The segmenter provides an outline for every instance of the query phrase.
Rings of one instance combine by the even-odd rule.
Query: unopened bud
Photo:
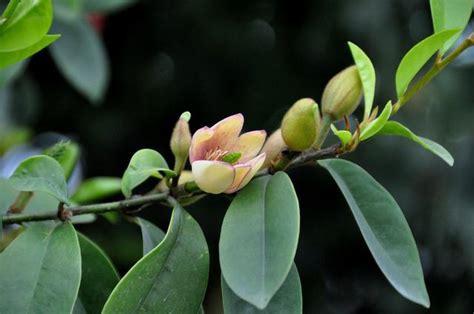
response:
[[[297,101],[288,111],[285,115],[282,121],[281,128],[282,137],[288,148],[294,151],[302,151],[312,146],[316,139],[320,121],[319,107],[314,100],[309,98],[305,98]]]
[[[174,171],[181,172],[185,164],[188,157],[189,151],[191,144],[191,134],[188,123],[190,119],[191,115],[189,112],[184,112],[181,116],[177,122],[175,126],[171,137],[170,146],[173,153],[176,161]]]
[[[271,164],[278,159],[282,151],[287,148],[287,146],[284,141],[282,137],[281,129],[279,129],[274,132],[271,135],[267,140],[264,145],[261,152],[266,154],[266,158],[262,168],[267,168],[273,165]]]
[[[322,97],[322,109],[323,115],[326,115],[330,117],[333,122],[341,119],[345,116],[352,114],[360,103],[363,91],[362,84],[357,67],[355,66],[351,66],[340,72],[329,81],[324,90]]]

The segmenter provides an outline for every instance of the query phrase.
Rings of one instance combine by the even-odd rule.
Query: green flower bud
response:
[[[322,97],[322,109],[323,115],[327,115],[334,121],[340,120],[345,116],[352,114],[360,103],[363,91],[362,84],[356,65],[349,67],[340,72],[329,81],[324,90]]]
[[[297,151],[302,151],[311,147],[315,141],[319,127],[320,121],[319,107],[313,99],[305,98],[297,101],[288,111],[282,120],[281,129],[282,136],[284,141],[290,150]]]
[[[179,173],[183,170],[189,153],[189,149],[191,145],[191,134],[188,122],[189,122],[191,116],[189,112],[184,112],[179,119],[176,124],[172,134],[170,144],[171,150],[175,157],[175,171]]]

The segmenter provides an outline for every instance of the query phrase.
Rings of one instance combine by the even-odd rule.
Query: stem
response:
[[[454,50],[444,59],[437,58],[433,66],[425,73],[423,77],[406,92],[402,96],[393,106],[392,116],[394,114],[414,96],[423,88],[435,77],[448,65],[453,61],[464,51],[470,47],[474,45],[474,33],[472,33]]]
[[[322,159],[337,156],[341,154],[340,149],[340,144],[336,144],[323,149],[314,149],[308,150],[302,153],[291,161],[284,170],[287,170],[305,165],[309,162],[313,162]]]

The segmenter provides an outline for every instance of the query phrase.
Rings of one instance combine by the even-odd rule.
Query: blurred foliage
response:
[[[98,15],[102,32],[94,33],[107,52],[112,73],[108,87],[104,87],[102,97],[94,98],[78,88],[80,95],[63,77],[49,54],[42,52],[30,61],[0,73],[0,149],[2,153],[28,137],[6,135],[32,131],[34,135],[52,130],[73,138],[82,145],[85,176],[122,176],[133,152],[143,148],[154,148],[170,160],[169,139],[173,126],[181,111],[192,111],[191,129],[211,124],[232,113],[243,112],[249,130],[264,128],[270,132],[276,128],[287,108],[299,98],[310,97],[319,101],[326,82],[336,73],[350,64],[352,59],[346,41],[350,40],[363,48],[374,64],[378,79],[375,103],[396,98],[394,74],[400,59],[409,48],[432,32],[428,1],[419,0],[297,1],[259,0],[255,1],[203,0],[168,1],[142,0],[121,10],[114,9]],[[349,157],[373,174],[396,198],[405,214],[417,241],[432,303],[431,313],[469,313],[474,307],[472,292],[474,288],[474,203],[473,185],[474,117],[472,85],[474,54],[469,50],[458,64],[463,67],[451,66],[397,114],[396,119],[411,127],[414,133],[433,139],[445,146],[456,157],[454,168],[447,167],[443,162],[407,140],[387,137],[372,139]],[[323,170],[316,168],[293,171],[291,175],[300,198],[302,222],[299,248],[296,259],[304,290],[304,308],[306,313],[423,313],[424,309],[405,300],[394,291],[379,271],[365,244],[346,204],[336,186]],[[121,220],[113,224],[100,217],[96,224],[80,226],[80,230],[103,246],[123,274],[141,255],[140,228]],[[211,254],[211,276],[205,306],[208,313],[221,313],[217,245],[222,219],[229,202],[224,196],[207,197],[189,210],[205,232]],[[155,205],[141,214],[165,230],[171,213]],[[83,44],[73,49],[79,58],[91,46]],[[90,11],[82,10],[79,23],[91,21]],[[104,99],[100,107],[90,105],[97,99]],[[90,63],[77,63],[82,71]],[[4,76],[13,77],[5,86]],[[41,147],[41,138],[32,143]]]

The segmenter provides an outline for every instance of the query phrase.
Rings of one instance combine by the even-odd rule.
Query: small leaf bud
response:
[[[189,122],[191,115],[189,112],[184,112],[179,119],[176,124],[173,131],[171,138],[170,144],[171,150],[175,157],[175,171],[179,173],[183,169],[189,154],[189,149],[191,145],[191,134],[188,122]]]
[[[355,65],[345,69],[337,74],[329,81],[324,90],[322,97],[322,109],[323,115],[326,115],[330,117],[332,121],[336,121],[353,113],[361,101],[363,91],[362,84],[357,67]]]
[[[305,98],[297,101],[288,111],[283,118],[281,126],[281,133],[284,141],[290,150],[297,151],[302,151],[312,146],[315,141],[319,127],[320,121],[319,107],[313,99]]]

